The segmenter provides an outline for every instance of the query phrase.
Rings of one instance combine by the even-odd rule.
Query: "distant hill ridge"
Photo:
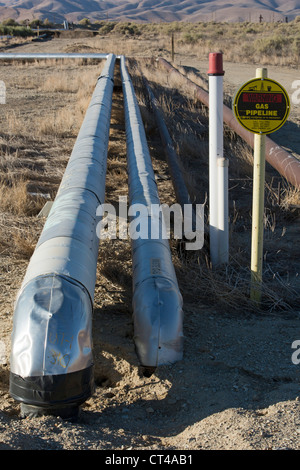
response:
[[[60,0],[0,0],[0,20],[11,18],[20,21],[27,19],[31,20],[36,18],[47,19],[52,22],[62,22],[65,18],[69,21],[77,22],[84,18],[88,18],[92,21],[100,20],[146,22],[160,22],[183,21],[191,22],[206,21],[226,21],[230,22],[243,21],[258,22],[261,14],[263,21],[286,21],[286,16],[289,22],[300,14],[300,0],[248,0],[247,3],[238,0],[138,0],[84,0],[80,1]]]

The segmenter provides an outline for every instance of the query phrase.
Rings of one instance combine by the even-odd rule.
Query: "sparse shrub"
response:
[[[186,32],[188,33],[184,33],[183,38],[183,42],[189,44],[195,44],[201,40],[203,36],[200,34],[190,33]]]
[[[99,22],[99,33],[104,35],[108,34],[112,31],[113,31],[117,23],[113,22],[108,22],[110,23],[104,22]]]
[[[292,43],[293,39],[288,37],[280,36],[276,36],[278,37],[273,37],[264,39],[260,39],[256,40],[255,45],[257,51],[262,54],[270,55],[280,55],[283,53],[287,54],[286,53],[286,48]]]
[[[32,28],[36,28],[37,26],[41,26],[43,25],[43,21],[40,19],[33,19],[29,24],[30,27]]]
[[[80,20],[79,23],[79,24],[83,26],[87,26],[91,24],[89,19],[88,18],[84,18]]]
[[[125,35],[136,36],[141,35],[141,32],[138,26],[139,25],[134,24],[129,22],[130,23],[120,23],[116,25],[115,30],[115,31]]]
[[[2,25],[7,26],[19,26],[19,25],[14,19],[10,18],[9,18],[5,20],[3,20]]]
[[[50,28],[54,26],[54,23],[52,22],[47,18],[44,20],[44,25],[45,27],[49,27]]]
[[[1,25],[0,23],[0,35],[7,35],[19,37],[26,37],[32,35],[32,30],[27,28],[23,26],[9,26]]]
[[[167,24],[166,29],[167,34],[171,34],[173,33],[182,31],[182,27],[184,26],[177,22],[172,22],[174,23]]]
[[[295,54],[298,55],[300,54],[300,37],[298,36],[299,37],[295,37],[293,42],[292,49]]]

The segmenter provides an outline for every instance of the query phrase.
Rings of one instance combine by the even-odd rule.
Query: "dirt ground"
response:
[[[246,298],[239,295],[241,277],[249,278],[249,251],[252,179],[240,170],[230,174],[230,201],[232,228],[230,249],[232,261],[229,267],[214,273],[207,266],[207,245],[199,256],[184,257],[175,241],[170,242],[184,306],[184,358],[179,363],[161,366],[149,378],[142,374],[134,348],[131,300],[131,258],[129,241],[100,242],[98,279],[96,284],[93,329],[95,372],[95,393],[82,407],[78,421],[72,422],[53,417],[20,419],[19,406],[9,395],[9,358],[14,300],[25,273],[29,257],[14,246],[13,230],[30,230],[33,247],[43,226],[43,220],[33,215],[16,216],[1,208],[0,337],[3,351],[0,367],[0,450],[148,450],[155,453],[160,450],[299,450],[300,446],[300,364],[292,361],[293,341],[300,340],[299,273],[299,211],[294,208],[283,211],[270,202],[269,224],[266,228],[264,257],[267,301],[262,308],[254,308]],[[0,137],[9,143],[11,153],[17,146],[19,158],[36,166],[35,190],[39,176],[39,190],[55,194],[76,135],[54,140],[35,138],[33,129],[31,139],[22,137],[22,125],[10,139],[2,113]],[[6,115],[17,109],[21,118],[31,123],[61,106],[60,95],[48,95],[47,107],[44,94],[26,84],[34,80],[35,66],[0,65],[0,77],[7,85]],[[114,201],[119,194],[126,194],[126,150],[121,93],[115,93],[110,148],[108,159],[107,202]],[[159,135],[139,95],[158,186],[162,202],[175,201],[167,166],[162,155]],[[195,193],[202,203],[207,192],[207,152],[196,158],[198,148],[186,153],[185,170],[193,173]],[[272,137],[296,156],[299,152],[299,107],[294,106],[285,128]],[[255,76],[255,65],[225,64],[225,92],[231,96],[239,85]],[[31,44],[14,48],[11,52],[79,50],[81,44],[89,44],[87,39],[77,40],[76,44],[57,39],[43,44]],[[292,93],[292,82],[298,79],[298,70],[269,67],[269,76],[280,82]],[[177,63],[205,78],[208,64],[193,57],[177,57]],[[200,144],[207,148],[207,114],[200,108],[194,109],[186,128],[190,130],[200,116],[199,128],[206,128]],[[55,68],[39,68],[39,80],[43,80]],[[177,108],[170,111],[175,121],[186,116]],[[278,176],[268,167],[269,181],[278,181]],[[64,94],[66,104],[72,106],[73,94]],[[66,66],[71,77],[77,72],[73,66]],[[232,148],[237,141],[228,139],[228,148]],[[1,159],[8,146],[2,142]],[[224,278],[228,279],[227,290],[222,290]],[[182,91],[171,89],[173,98]]]

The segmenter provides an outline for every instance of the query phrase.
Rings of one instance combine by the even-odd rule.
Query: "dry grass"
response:
[[[84,89],[84,93],[90,95],[89,90],[94,87],[97,76],[101,73],[101,68],[94,73],[89,72],[91,71],[85,71],[78,73],[70,79],[70,75],[66,69],[62,67],[58,67],[58,71],[55,70],[52,74],[51,73],[42,84],[40,88],[41,91],[49,92],[72,93],[77,93],[81,96]]]
[[[6,112],[5,118],[7,131],[9,135],[14,136],[22,134],[26,128],[27,127],[21,115],[21,111],[11,110],[8,112]]]
[[[34,135],[36,139],[46,136],[59,137],[76,136],[87,108],[98,77],[101,72],[103,64],[97,67],[88,67],[88,70],[84,70],[79,73],[77,69],[64,64],[54,66],[41,60],[41,63],[33,64],[18,64],[19,73],[16,78],[12,77],[14,82],[13,86],[19,90],[25,89],[32,90],[32,96],[36,99],[44,99],[45,107],[39,106],[39,111],[35,113],[35,107],[32,107],[32,119],[24,119],[23,111],[20,109],[11,108],[5,112],[4,123],[3,127],[9,135],[14,137],[20,135]],[[41,72],[42,81],[38,76],[38,73],[28,73],[28,69],[34,68]],[[54,102],[52,100],[57,97]]]
[[[298,65],[299,59],[299,47],[300,27],[297,19],[289,23],[253,23],[249,22],[237,23],[221,23],[211,22],[187,23],[183,22],[148,24],[120,23],[111,23],[100,27],[98,36],[88,39],[86,44],[75,43],[65,50],[69,52],[86,51],[100,52],[104,50],[118,54],[135,57],[150,57],[161,55],[169,59],[171,55],[171,35],[174,34],[175,46],[175,54],[181,57],[188,55],[201,59],[206,58],[211,50],[223,52],[225,61],[254,62],[259,56],[261,65]]]
[[[67,75],[60,72],[57,72],[48,77],[42,85],[41,88],[42,91],[50,92],[75,93],[77,90],[76,82],[75,84]]]
[[[287,65],[298,66],[299,60],[300,27],[299,23],[297,19],[288,23],[253,23],[249,22],[233,23],[220,23],[212,22],[187,23],[183,22],[148,24],[120,23],[108,23],[99,26],[99,35],[94,37],[74,37],[72,42],[65,46],[65,52],[108,52],[137,57],[146,56],[150,57],[161,55],[168,59],[171,55],[171,35],[174,34],[175,44],[175,54],[182,57],[189,55],[201,59],[206,58],[211,50],[223,52],[225,61],[255,62],[259,56],[261,65]],[[17,38],[13,42],[24,41]],[[69,35],[77,33],[69,31]],[[84,63],[79,60],[78,65]]]
[[[67,136],[76,136],[80,127],[82,117],[81,113],[75,115],[67,108],[63,108],[52,112],[51,114],[44,117],[39,120],[39,124],[38,131],[41,136],[47,135],[50,136],[62,137]]]
[[[8,212],[14,215],[28,215],[26,216],[36,215],[41,209],[45,203],[45,199],[37,195],[31,195],[28,189],[29,182],[20,177],[13,176],[13,177],[0,180],[0,208],[1,212]]]
[[[27,182],[20,180],[13,180],[9,186],[5,181],[0,181],[0,206],[2,212],[9,212],[15,215],[22,215],[27,213],[29,199],[27,189]]]
[[[230,152],[230,159],[229,163],[231,171],[235,178],[241,178],[239,177],[248,178],[246,177],[252,178],[253,174],[253,151],[245,142],[240,139],[236,139],[235,137],[228,139],[228,145]]]
[[[16,253],[21,257],[28,260],[30,259],[34,252],[37,240],[36,237],[36,233],[34,236],[33,233],[29,230],[24,230],[21,232],[17,232],[13,233],[13,243]]]
[[[42,227],[42,220],[36,217],[49,196],[54,198],[75,140],[102,66],[88,66],[80,69],[77,64],[50,63],[45,61],[41,63],[19,63],[2,68],[10,94],[1,116],[0,155],[0,212],[1,216],[0,249],[2,256],[16,260],[28,260],[32,254]],[[18,73],[11,73],[12,69]]]
[[[98,68],[94,73],[85,70],[81,73],[77,73],[75,77],[71,80],[66,70],[51,74],[41,87],[42,91],[54,93],[70,93],[75,95],[75,107],[73,102],[71,108],[65,107],[54,111],[50,116],[48,115],[38,121],[40,125],[39,130],[40,135],[51,135],[60,137],[67,136],[76,136],[78,132],[85,113],[90,101],[93,90],[96,84],[96,80],[101,72]]]
[[[289,278],[285,273],[286,258],[276,257],[276,253],[289,245],[291,236],[286,228],[287,216],[286,204],[288,200],[297,204],[299,191],[292,188],[282,189],[280,202],[276,199],[273,187],[273,173],[269,168],[266,172],[266,195],[265,226],[265,255],[262,291],[263,300],[261,306],[250,300],[250,281],[251,277],[250,262],[253,159],[253,150],[229,129],[225,129],[225,153],[229,160],[230,190],[229,194],[230,212],[230,260],[228,265],[213,270],[210,263],[208,232],[205,237],[205,246],[200,253],[186,253],[181,244],[172,246],[177,273],[186,303],[194,302],[196,298],[200,305],[211,306],[212,302],[227,311],[238,312],[242,310],[256,312],[292,311],[300,300],[297,291],[290,283]],[[146,76],[158,98],[169,130],[181,161],[186,183],[193,200],[203,203],[207,196],[208,188],[208,128],[207,111],[202,112],[202,107],[192,99],[191,93],[182,86],[180,79],[175,80],[162,74],[161,70],[140,61],[140,72]],[[141,87],[139,86],[139,100],[143,110],[146,100],[141,96]],[[148,134],[150,142],[156,137],[152,133]],[[143,118],[147,120],[147,112],[143,111]],[[208,205],[206,205],[206,218],[208,210]],[[137,68],[132,68],[136,74]],[[150,113],[150,123],[153,118]]]
[[[283,194],[280,200],[280,205],[283,209],[288,210],[291,208],[300,208],[300,188],[298,187],[296,188],[291,185],[286,185],[286,187],[283,192]]]
[[[197,300],[201,305],[210,307],[213,303],[231,314],[245,312],[269,312],[288,311],[292,312],[297,307],[299,299],[299,295],[296,289],[291,286],[289,281],[283,278],[278,272],[274,272],[269,265],[265,265],[263,276],[264,280],[261,286],[262,294],[262,303],[259,305],[250,299],[250,291],[251,273],[249,268],[245,263],[245,253],[240,252],[230,258],[228,265],[215,269],[211,268],[208,254],[204,252],[200,256],[194,255],[188,258],[184,267],[181,265],[180,270],[177,271],[186,296],[186,300],[190,301],[197,296]]]

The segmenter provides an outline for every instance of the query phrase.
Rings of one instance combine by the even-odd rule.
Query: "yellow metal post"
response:
[[[252,230],[251,253],[251,292],[250,296],[252,300],[259,302],[261,301],[261,296],[263,249],[264,217],[264,196],[265,174],[265,146],[266,136],[262,134],[254,134],[254,156],[253,179],[253,190],[252,213]],[[256,71],[256,78],[267,78],[267,69],[263,68],[258,68]]]

